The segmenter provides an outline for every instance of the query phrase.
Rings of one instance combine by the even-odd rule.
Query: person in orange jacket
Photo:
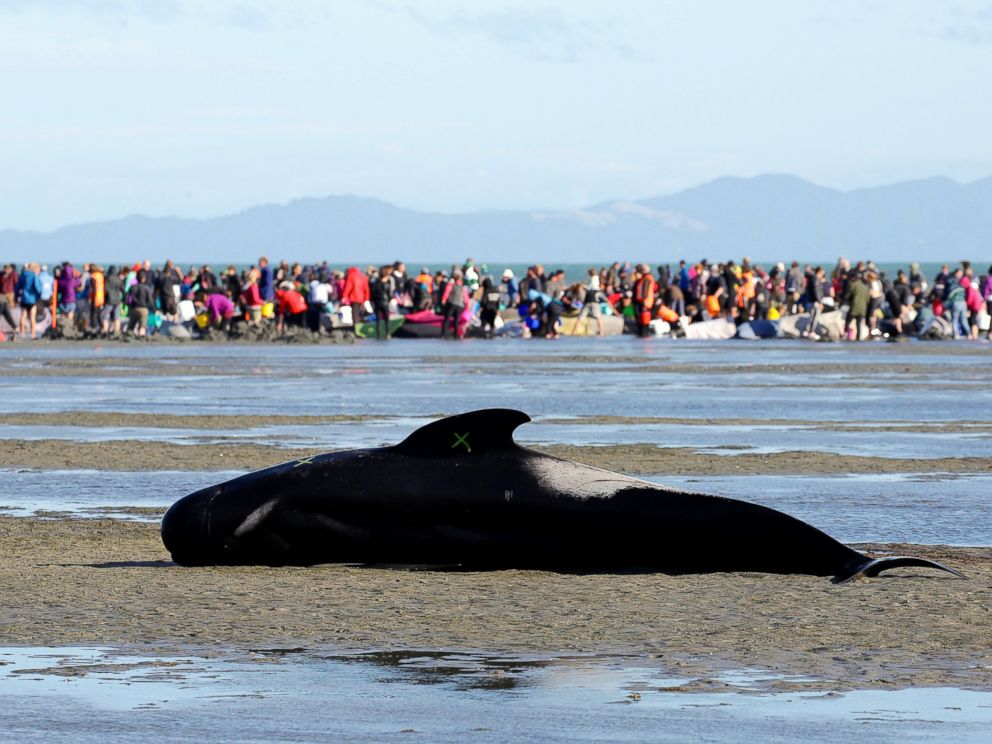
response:
[[[634,314],[639,336],[644,337],[648,336],[650,332],[649,327],[655,302],[657,287],[649,266],[640,263],[635,269],[635,281],[633,289]]]
[[[414,280],[412,290],[414,309],[418,311],[430,309],[433,307],[433,301],[435,288],[434,283],[434,278],[427,267],[423,267],[420,274]]]
[[[90,269],[90,289],[89,328],[95,333],[99,332],[101,328],[101,321],[102,309],[105,303],[105,276],[103,270],[100,266],[93,264]]]

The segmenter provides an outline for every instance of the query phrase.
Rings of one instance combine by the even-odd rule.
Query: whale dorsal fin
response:
[[[484,409],[444,418],[426,425],[417,430],[393,448],[403,454],[426,457],[471,457],[499,451],[505,451],[516,447],[512,433],[518,426],[531,420],[527,414],[513,409]]]

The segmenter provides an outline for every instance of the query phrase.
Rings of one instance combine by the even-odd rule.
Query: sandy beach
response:
[[[635,474],[705,475],[726,474],[795,474],[912,473],[992,473],[992,459],[974,457],[905,459],[795,451],[781,453],[708,455],[686,448],[661,448],[653,444],[583,447],[565,444],[534,446],[535,450],[601,468]],[[158,470],[251,470],[325,452],[327,448],[289,448],[258,444],[215,443],[180,444],[163,442],[154,443],[127,441],[77,442],[58,439],[24,440],[4,440],[0,455],[0,468],[91,469],[127,471]]]
[[[46,520],[0,517],[0,579],[4,587],[0,637],[14,645],[138,645],[163,651],[195,646],[222,648],[302,647],[312,649],[437,648],[513,653],[593,653],[650,657],[705,684],[706,675],[722,668],[761,668],[810,676],[810,681],[786,683],[800,689],[931,686],[992,689],[992,549],[886,545],[883,550],[924,555],[965,571],[967,580],[918,569],[902,569],[875,579],[835,587],[827,578],[740,573],[693,576],[639,575],[568,575],[529,571],[466,573],[392,570],[337,566],[302,568],[180,568],[171,563],[155,525],[111,520]]]

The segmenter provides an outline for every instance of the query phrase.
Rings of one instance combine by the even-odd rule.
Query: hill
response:
[[[347,196],[308,198],[281,205],[260,205],[235,214],[206,219],[132,217],[68,226],[49,233],[0,230],[0,260],[95,260],[113,264],[147,257],[157,262],[169,257],[182,262],[247,263],[266,253],[271,259],[328,260],[332,262],[379,262],[402,257],[410,261],[444,262],[473,257],[510,263],[603,261],[622,258],[669,261],[682,257],[831,260],[842,254],[880,261],[990,259],[992,253],[992,177],[964,185],[941,177],[844,192],[815,185],[793,176],[767,175],[749,178],[724,177],[675,194],[634,201],[613,201],[574,210],[497,211],[445,214],[407,210],[376,199]]]

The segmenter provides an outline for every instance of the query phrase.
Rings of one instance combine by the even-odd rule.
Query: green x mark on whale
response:
[[[452,449],[456,448],[460,445],[464,445],[467,451],[467,452],[471,453],[471,447],[468,441],[469,431],[463,434],[454,433],[455,439]]]

